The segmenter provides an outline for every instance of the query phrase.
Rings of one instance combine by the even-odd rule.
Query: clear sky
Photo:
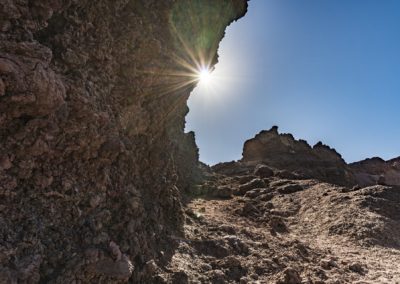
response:
[[[240,159],[244,141],[252,137],[261,130],[278,124],[280,132],[291,133],[297,138],[305,139],[312,145],[320,141],[335,148],[348,163],[377,155],[387,160],[400,155],[400,0],[250,0],[247,16],[229,26],[219,49],[219,62],[213,72],[210,84],[199,84],[191,95],[188,103],[190,111],[187,117],[186,129],[195,131],[197,144],[200,149],[200,160],[209,164]]]

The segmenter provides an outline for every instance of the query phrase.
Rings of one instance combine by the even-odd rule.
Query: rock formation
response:
[[[387,161],[376,158],[348,165],[336,151],[320,143],[312,147],[304,141],[294,139],[291,134],[279,134],[276,126],[268,131],[262,131],[253,138],[245,142],[242,160],[217,164],[207,171],[207,176],[192,193],[193,198],[186,204],[185,238],[179,239],[179,244],[166,271],[159,271],[160,278],[172,283],[266,283],[285,284],[316,283],[398,283],[400,279],[398,264],[400,260],[400,205],[400,188],[398,184],[398,159]]]
[[[217,61],[216,50],[227,25],[245,14],[247,6],[246,0],[168,0],[164,1],[102,0],[97,1],[77,0],[5,1],[0,4],[0,283],[33,283],[40,282],[64,283],[137,281],[148,282],[154,267],[169,257],[172,247],[170,237],[182,233],[183,218],[179,191],[189,185],[198,154],[191,134],[184,134],[184,118],[187,112],[186,100],[194,86],[193,74],[188,74],[188,68],[204,57],[213,65]]]
[[[396,158],[386,161],[380,158],[373,158],[349,164],[344,161],[340,154],[333,149],[319,142],[312,147],[305,140],[297,140],[290,134],[279,134],[278,127],[274,126],[268,131],[264,130],[251,139],[247,140],[244,144],[242,158],[240,161],[225,162],[213,166],[213,170],[219,173],[228,175],[237,174],[250,173],[254,171],[255,167],[263,164],[281,171],[279,175],[290,175],[294,177],[303,179],[312,178],[339,185],[349,186],[358,185],[362,187],[376,185],[387,185],[400,186],[400,158]]]
[[[295,173],[304,178],[314,178],[331,183],[343,185],[350,185],[355,183],[355,180],[347,165],[340,155],[334,150],[320,142],[312,147],[304,140],[297,140],[290,134],[279,134],[276,126],[267,131],[262,131],[252,139],[246,141],[244,145],[242,162],[246,164],[254,164],[263,163],[281,170],[287,170]]]
[[[396,185],[400,186],[400,158],[397,158],[386,161],[380,158],[371,158],[359,162],[353,163],[349,165],[354,174],[358,184],[364,186],[373,184],[392,185]]]
[[[351,186],[357,182],[363,186],[377,183],[399,184],[399,160],[386,161],[375,159],[347,165],[337,152],[321,143],[312,147],[288,134],[278,134],[277,128],[262,132],[245,143],[242,161],[219,164],[210,169],[198,162],[198,150],[194,142],[194,133],[184,133],[186,101],[196,82],[193,69],[199,64],[207,63],[212,67],[217,61],[216,51],[227,25],[246,14],[247,0],[97,0],[45,0],[41,1],[5,0],[0,3],[0,283],[186,283],[196,280],[215,283],[265,281],[279,283],[319,283],[328,279],[339,279],[352,282],[362,279],[397,279],[395,264],[400,260],[392,251],[378,250],[381,255],[364,253],[361,258],[347,256],[354,248],[346,242],[399,248],[399,189],[381,185],[364,188]],[[209,203],[198,199],[184,207],[182,196],[190,187],[192,196],[197,194],[213,199]],[[387,275],[378,270],[370,278],[363,278],[374,262],[393,275]]]

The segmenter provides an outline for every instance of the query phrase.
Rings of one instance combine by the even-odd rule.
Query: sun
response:
[[[197,76],[200,83],[204,85],[208,85],[211,81],[212,77],[211,70],[209,68],[205,67],[202,67],[198,72]]]

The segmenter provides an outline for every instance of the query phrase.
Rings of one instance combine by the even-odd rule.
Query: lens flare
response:
[[[207,68],[204,67],[203,69],[202,67],[198,74],[198,78],[200,83],[203,84],[209,84],[212,78],[212,76],[211,71]]]

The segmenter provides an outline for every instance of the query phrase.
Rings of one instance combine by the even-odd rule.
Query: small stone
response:
[[[365,274],[365,270],[363,266],[359,263],[357,262],[353,262],[355,263],[352,263],[348,266],[349,270],[350,270],[356,273],[361,274]]]
[[[303,190],[303,187],[297,184],[290,184],[282,186],[277,189],[279,193],[284,194],[289,194],[297,192]]]
[[[264,188],[265,186],[265,182],[262,180],[258,178],[256,178],[247,183],[240,186],[239,185],[238,193],[239,195],[243,195],[247,192],[253,189],[260,188]]]
[[[255,176],[251,175],[244,175],[246,176],[241,176],[238,178],[238,182],[241,184],[244,184],[249,182],[255,178]]]
[[[109,247],[110,251],[114,258],[115,259],[118,261],[121,260],[122,256],[122,254],[119,247],[115,242],[112,241],[109,243]]]
[[[172,276],[171,282],[174,284],[184,284],[189,283],[189,277],[186,273],[185,271],[181,270],[182,271],[175,272]]]
[[[208,271],[212,270],[212,266],[210,264],[204,263],[201,265],[201,269],[204,271]]]
[[[260,277],[256,274],[254,273],[249,276],[254,280],[258,280],[259,278]]]
[[[274,175],[277,177],[287,179],[293,180],[294,179],[298,179],[299,177],[295,174],[286,170],[282,170],[278,172]]]
[[[217,188],[212,192],[212,196],[219,198],[230,198],[232,195],[233,191],[230,187],[226,186],[221,186]]]
[[[247,192],[246,193],[244,196],[250,198],[254,198],[260,195],[261,193],[261,189],[257,188],[258,189],[254,189]]]
[[[154,260],[149,260],[151,261],[146,262],[144,270],[145,270],[148,275],[153,275],[157,270],[157,265]]]
[[[90,199],[90,204],[91,208],[94,208],[98,206],[101,202],[101,197],[98,195],[94,196]]]
[[[0,170],[6,170],[11,168],[12,166],[12,164],[8,156],[6,155],[1,157],[0,158]]]
[[[301,284],[302,280],[299,273],[294,269],[289,267],[290,268],[286,268],[282,273],[280,279],[275,283],[280,284]]]
[[[218,270],[213,270],[211,274],[212,283],[225,283],[225,275],[223,271],[216,269]]]
[[[288,229],[284,221],[281,217],[275,216],[273,216],[269,222],[269,224],[272,230],[279,233],[284,233],[288,232]]]
[[[90,249],[86,249],[84,253],[86,260],[89,263],[94,263],[98,261],[99,257],[99,250],[94,248],[88,248]]]
[[[122,260],[116,261],[115,262],[109,258],[106,258],[96,263],[95,267],[95,271],[100,274],[104,275],[108,277],[114,278],[122,280],[128,280],[132,273],[134,268],[131,262],[127,259],[123,258]]]
[[[335,261],[331,259],[324,259],[322,260],[321,260],[320,264],[323,269],[329,270],[333,268],[333,267],[337,267],[337,265]]]
[[[265,193],[263,194],[262,194],[258,196],[257,196],[256,200],[259,201],[264,201],[264,202],[272,200],[274,196],[272,193]]]
[[[245,203],[245,204],[242,209],[242,215],[246,216],[247,215],[254,213],[259,213],[261,212],[257,209],[258,208],[249,202]]]

